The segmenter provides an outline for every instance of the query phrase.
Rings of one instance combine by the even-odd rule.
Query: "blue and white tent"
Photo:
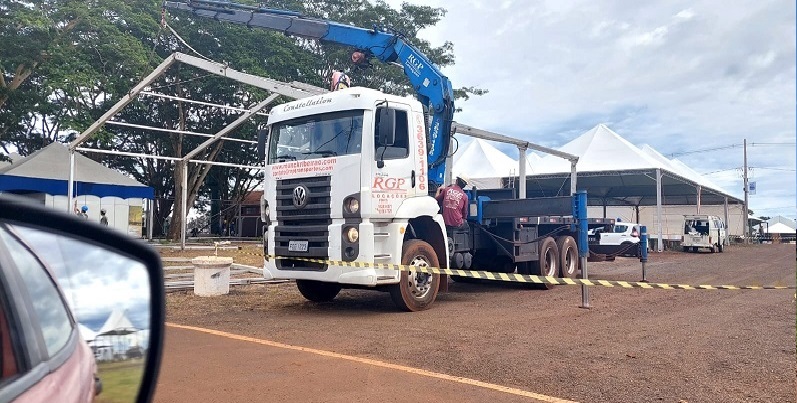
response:
[[[14,193],[42,193],[55,196],[68,194],[69,164],[69,152],[66,146],[60,143],[54,143],[26,157],[13,160],[11,164],[0,168],[0,191]],[[87,195],[99,197],[117,197],[123,199],[137,198],[144,199],[152,199],[154,195],[154,190],[125,175],[120,172],[105,166],[76,152],[75,157],[75,196]]]
[[[66,212],[73,212],[75,207],[88,206],[88,220],[95,222],[100,222],[100,211],[105,210],[109,226],[136,237],[142,237],[143,213],[144,199],[154,199],[154,189],[146,186],[116,170],[107,167],[78,153],[75,153],[74,203],[70,207],[68,197],[68,185],[70,166],[69,152],[66,146],[60,143],[53,143],[27,157],[11,156],[12,162],[0,163],[0,193],[10,193],[23,195],[47,207]]]

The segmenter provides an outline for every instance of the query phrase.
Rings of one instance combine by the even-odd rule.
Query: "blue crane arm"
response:
[[[373,56],[386,63],[394,62],[401,65],[405,74],[416,91],[418,100],[432,110],[431,126],[428,135],[428,178],[431,183],[430,190],[444,183],[445,159],[448,152],[454,109],[454,98],[453,89],[449,80],[425,55],[397,34],[374,29],[366,29],[326,20],[308,17],[296,12],[246,5],[224,1],[212,0],[193,0],[184,2],[164,1],[163,7],[193,12],[197,16],[259,28],[279,31],[290,35],[350,46]]]

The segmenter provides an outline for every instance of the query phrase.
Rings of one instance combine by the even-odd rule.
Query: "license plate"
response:
[[[289,241],[288,247],[288,251],[293,252],[308,252],[308,241]]]

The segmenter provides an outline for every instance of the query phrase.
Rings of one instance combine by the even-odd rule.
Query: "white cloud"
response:
[[[636,145],[647,143],[665,154],[739,143],[746,138],[751,142],[795,143],[795,56],[795,3],[785,0],[768,1],[736,0],[721,4],[709,0],[630,3],[623,1],[567,1],[515,2],[505,9],[474,2],[452,3],[434,0],[421,3],[448,8],[448,15],[435,27],[422,31],[421,35],[436,45],[448,39],[454,43],[457,65],[443,69],[456,87],[475,85],[488,89],[490,94],[459,104],[465,110],[455,117],[456,121],[557,147],[600,122],[608,122],[610,127]],[[759,194],[750,197],[752,210],[795,217],[795,158],[795,146],[761,146],[748,149],[750,165],[782,170],[755,170]],[[678,157],[700,173],[742,166],[741,148]],[[711,178],[739,197],[743,195],[740,174]]]
[[[678,12],[675,16],[676,19],[684,20],[688,20],[693,18],[696,15],[694,11],[690,8],[689,9],[685,9]]]

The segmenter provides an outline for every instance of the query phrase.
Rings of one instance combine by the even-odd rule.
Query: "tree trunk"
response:
[[[173,212],[169,229],[169,239],[176,241],[180,240],[181,235],[182,222],[186,215],[183,211],[183,198],[182,179],[185,172],[183,168],[183,164],[187,164],[187,162],[176,162],[174,178],[175,190],[174,194],[175,196],[173,207]],[[188,205],[190,209],[190,204],[188,204]]]

